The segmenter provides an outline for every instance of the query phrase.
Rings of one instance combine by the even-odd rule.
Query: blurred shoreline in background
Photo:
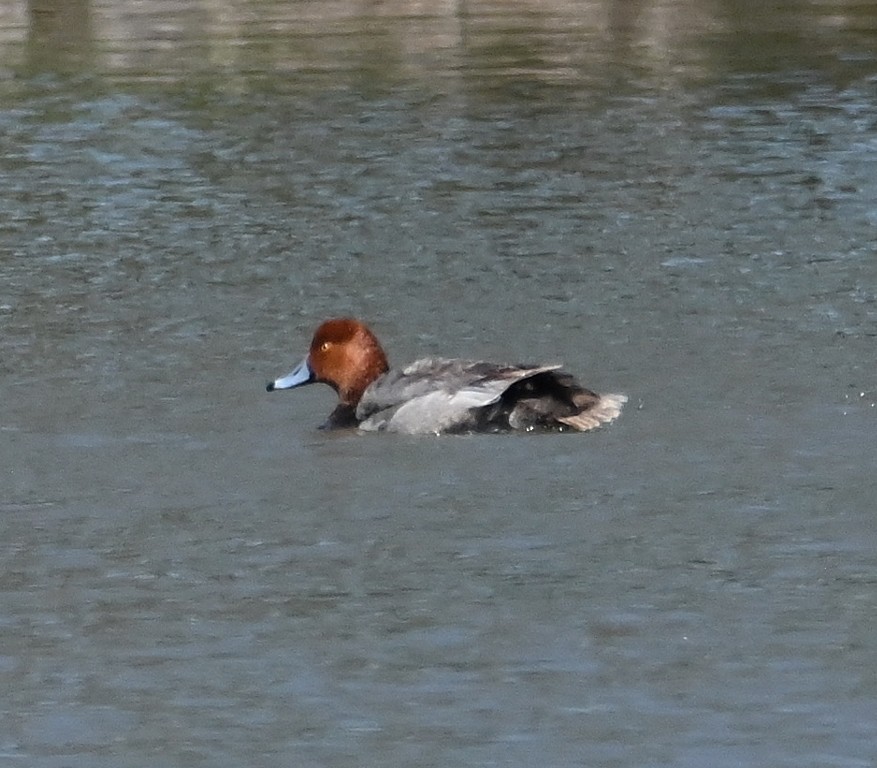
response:
[[[246,87],[259,72],[302,74],[356,70],[393,78],[428,77],[434,70],[455,71],[454,58],[490,56],[490,69],[556,82],[586,76],[596,52],[628,62],[630,66],[672,79],[679,73],[725,71],[736,56],[769,69],[778,61],[799,60],[799,67],[829,66],[835,54],[832,37],[862,33],[862,57],[867,59],[877,12],[866,5],[842,0],[759,6],[737,0],[706,2],[699,0],[603,0],[526,2],[507,0],[370,3],[356,0],[317,2],[206,0],[195,2],[160,0],[146,3],[35,0],[0,3],[0,72],[3,80],[36,72],[96,73],[127,80],[162,80],[221,74],[229,87]],[[737,38],[746,50],[727,52],[726,42]]]

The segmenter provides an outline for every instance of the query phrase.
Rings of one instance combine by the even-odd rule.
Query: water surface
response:
[[[0,764],[52,767],[234,765],[871,766],[875,763],[877,536],[874,525],[877,134],[877,12],[862,3],[635,2],[525,3],[38,2],[0,9],[0,324],[0,468],[0,690]],[[317,432],[334,399],[328,388],[266,395],[263,384],[298,361],[320,319],[347,312],[369,320],[399,364],[424,353],[562,362],[595,389],[626,391],[631,399],[619,423],[591,435],[417,439]]]

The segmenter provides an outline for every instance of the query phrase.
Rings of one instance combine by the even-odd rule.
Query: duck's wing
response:
[[[473,410],[496,403],[510,386],[526,378],[558,369],[559,365],[526,366],[504,365],[455,359],[428,358],[418,361],[399,371],[388,372],[367,389],[357,409],[361,430],[386,430],[409,433],[422,433],[466,430],[476,425],[473,415]]]

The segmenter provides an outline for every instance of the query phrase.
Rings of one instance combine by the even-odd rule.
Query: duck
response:
[[[516,365],[454,358],[425,357],[400,368],[390,368],[386,354],[374,332],[360,320],[346,316],[326,320],[316,329],[307,355],[290,373],[267,383],[266,391],[289,390],[316,383],[328,384],[338,394],[338,403],[321,429],[357,428],[364,431],[382,431],[409,434],[427,434],[524,431],[589,431],[616,420],[628,398],[621,394],[598,394],[584,387],[559,364]]]

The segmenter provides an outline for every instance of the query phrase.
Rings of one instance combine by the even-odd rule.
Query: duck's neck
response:
[[[389,367],[386,355],[376,337],[367,328],[363,328],[364,336],[357,345],[352,345],[352,351],[353,359],[348,360],[348,370],[356,372],[354,376],[346,381],[338,391],[341,404],[355,409],[367,388],[377,379],[388,371]]]

